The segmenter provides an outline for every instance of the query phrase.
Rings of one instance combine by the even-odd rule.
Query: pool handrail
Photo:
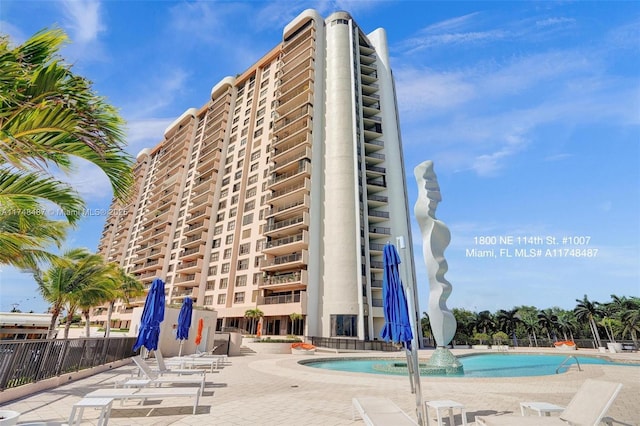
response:
[[[575,360],[579,371],[582,371],[579,360],[578,359],[575,355],[568,355],[561,363],[557,368],[555,372],[555,374],[559,374],[559,370],[572,358]]]

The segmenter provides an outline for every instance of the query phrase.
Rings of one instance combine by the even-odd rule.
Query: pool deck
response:
[[[114,402],[109,425],[299,425],[361,425],[363,420],[353,420],[351,400],[354,396],[381,396],[389,398],[415,419],[415,396],[410,393],[408,377],[332,371],[311,368],[297,363],[302,359],[360,357],[403,357],[400,353],[386,354],[377,352],[319,353],[310,356],[262,354],[249,353],[229,358],[229,362],[217,372],[206,374],[207,385],[195,415],[192,414],[192,400],[180,398],[166,398],[162,400],[150,400],[141,405],[133,401]],[[623,388],[608,412],[617,425],[640,425],[640,367],[633,368],[590,364],[582,366],[582,373],[572,366],[567,373],[550,376],[510,378],[465,378],[421,377],[424,400],[452,399],[465,405],[469,423],[478,415],[520,413],[519,401],[544,401],[565,406],[586,378],[593,378],[623,383]],[[35,422],[53,422],[58,425],[67,421],[73,404],[93,390],[109,387],[128,376],[135,367],[131,364],[3,404],[1,408],[21,411],[20,423]],[[640,363],[640,353],[602,354],[592,350],[569,352],[539,349],[529,351],[524,349],[509,353],[528,352],[579,355],[604,355],[614,360]],[[88,409],[82,425],[96,425],[98,411]],[[453,350],[454,354],[487,353],[492,351]],[[424,350],[419,352],[421,361],[428,359],[432,351]],[[455,424],[462,424],[458,413]],[[435,420],[435,414],[431,411],[430,417]]]

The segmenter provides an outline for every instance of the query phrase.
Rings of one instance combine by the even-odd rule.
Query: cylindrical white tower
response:
[[[324,229],[324,293],[321,307],[323,335],[331,335],[331,315],[336,315],[337,327],[355,326],[360,312],[358,291],[359,269],[355,265],[360,265],[359,220],[357,166],[355,140],[354,110],[353,49],[351,18],[346,12],[339,12],[331,15],[326,21],[326,77],[325,110]]]

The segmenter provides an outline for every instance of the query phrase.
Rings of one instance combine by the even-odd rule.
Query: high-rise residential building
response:
[[[324,20],[315,10],[306,10],[284,28],[282,41],[242,74],[225,78],[213,87],[209,101],[199,109],[189,109],[166,129],[163,140],[155,148],[142,151],[136,159],[136,195],[128,207],[115,204],[102,234],[99,250],[109,261],[117,262],[148,285],[155,276],[165,279],[168,303],[180,304],[187,295],[197,304],[217,310],[219,327],[249,328],[245,311],[257,308],[264,313],[262,335],[295,335],[376,340],[384,322],[382,309],[383,245],[405,237],[403,280],[415,283],[410,224],[396,98],[385,31],[380,28],[366,35],[347,12],[336,12]],[[122,305],[112,318],[127,322],[127,309]]]

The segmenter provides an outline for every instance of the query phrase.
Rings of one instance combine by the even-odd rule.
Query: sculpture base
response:
[[[452,354],[448,348],[444,347],[437,347],[426,365],[427,369],[440,370],[444,369],[447,375],[463,374],[463,366],[457,358]],[[421,365],[421,373],[423,369]]]
[[[459,375],[463,375],[463,366],[455,356],[445,347],[438,347],[434,352],[428,362],[419,364],[420,376],[438,376]],[[371,367],[375,370],[387,373],[400,374],[407,374],[408,370],[406,362],[395,362],[393,363],[375,364]]]

